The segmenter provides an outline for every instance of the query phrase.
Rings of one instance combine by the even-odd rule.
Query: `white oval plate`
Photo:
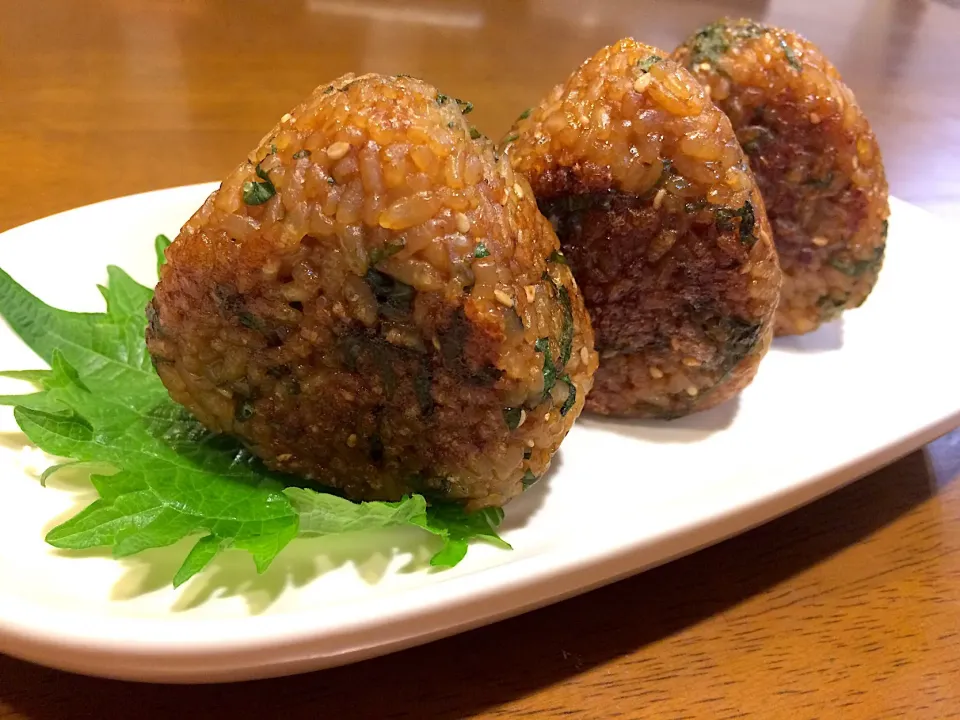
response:
[[[88,482],[62,473],[43,489],[36,478],[49,461],[19,433],[9,408],[0,408],[0,652],[81,673],[145,681],[206,682],[277,676],[343,664],[422,643],[529,610],[642,570],[749,528],[835,489],[960,425],[960,375],[954,369],[960,343],[955,333],[960,245],[938,221],[916,207],[894,200],[886,264],[876,291],[864,307],[806,337],[777,340],[754,382],[739,398],[709,412],[673,422],[615,422],[583,417],[566,439],[550,476],[508,507],[504,530],[514,552],[476,544],[458,568],[432,573],[424,563],[430,552],[415,529],[292,543],[263,576],[256,575],[249,557],[229,553],[177,592],[169,582],[186,549],[181,545],[119,562],[100,552],[60,552],[43,543],[44,532],[92,499]],[[207,184],[153,192],[91,205],[0,234],[0,266],[49,303],[70,309],[101,310],[96,284],[104,279],[106,264],[119,264],[144,283],[154,283],[153,236],[162,231],[172,236],[215,186]],[[0,370],[43,366],[0,321]],[[0,379],[0,394],[29,390],[15,381]]]

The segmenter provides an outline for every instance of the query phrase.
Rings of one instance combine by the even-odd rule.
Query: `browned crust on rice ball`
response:
[[[888,190],[880,151],[870,125],[834,66],[823,56],[816,46],[794,33],[744,20],[725,20],[703,28],[675,51],[672,57],[689,68],[710,91],[713,101],[727,113],[750,161],[767,208],[784,277],[775,333],[782,335],[806,333],[839,316],[843,310],[860,306],[872,290],[883,262],[889,211]]]
[[[626,39],[599,51],[530,111],[524,113],[503,143],[515,170],[529,178],[542,212],[553,222],[592,319],[602,360],[586,409],[610,415],[674,417],[709,408],[736,394],[749,383],[769,345],[780,277],[763,204],[728,120],[709,100],[692,76],[657,49]]]
[[[569,268],[549,259],[559,246],[550,225],[538,212],[528,183],[495,157],[490,141],[472,139],[459,102],[414,77],[347,76],[318,90],[284,117],[195,213],[169,249],[150,314],[148,345],[161,378],[175,400],[190,409],[208,428],[241,438],[269,467],[336,487],[353,499],[395,500],[410,492],[465,503],[468,508],[501,505],[542,475],[584,403],[597,362],[589,320]]]

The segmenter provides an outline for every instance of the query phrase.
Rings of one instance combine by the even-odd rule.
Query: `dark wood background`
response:
[[[960,42],[960,4],[955,0],[743,0],[498,2],[425,0],[284,0],[276,2],[105,0],[27,0],[0,4],[0,230],[83,204],[145,190],[216,179],[233,166],[285,110],[320,83],[349,70],[416,74],[476,104],[475,123],[497,137],[517,114],[597,48],[628,34],[669,49],[691,30],[724,14],[753,16],[800,31],[819,44],[840,68],[878,132],[893,193],[954,221],[960,217]],[[960,448],[960,434],[953,434],[820,501],[752,532],[640,576],[528,615],[393,656],[306,676],[223,687],[143,686],[71,676],[0,656],[0,719],[169,717],[412,718],[516,717],[653,718],[731,717],[862,718],[960,716]]]

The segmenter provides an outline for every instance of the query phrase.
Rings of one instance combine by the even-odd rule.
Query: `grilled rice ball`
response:
[[[723,21],[702,28],[671,56],[691,70],[710,91],[712,99],[728,115],[753,169],[766,205],[784,278],[775,332],[780,335],[806,333],[862,304],[872,290],[883,262],[889,212],[888,191],[880,150],[869,124],[835,67],[809,42],[794,33],[744,20]]]
[[[396,500],[409,492],[463,503],[468,509],[501,505],[541,476],[583,406],[597,362],[589,320],[569,268],[555,260],[558,242],[548,222],[539,214],[528,183],[495,157],[491,141],[474,138],[464,115],[471,107],[410,76],[350,75],[320,88],[283,118],[196,212],[171,246],[149,314],[148,347],[169,393],[210,429],[238,437],[271,468],[331,485],[355,500]]]
[[[542,211],[555,225],[564,253],[582,291],[595,330],[601,362],[586,408],[601,414],[671,418],[712,407],[737,393],[750,382],[770,342],[780,276],[762,200],[727,118],[710,101],[693,77],[658,49],[625,39],[596,53],[537,106],[523,114],[503,143],[515,170],[529,178]]]

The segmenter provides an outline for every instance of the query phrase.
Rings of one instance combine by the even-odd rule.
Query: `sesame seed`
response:
[[[699,392],[697,388],[693,386],[689,386],[686,388],[686,392],[689,396],[693,397],[697,396]]]
[[[278,273],[280,266],[279,262],[275,260],[268,260],[263,266],[262,271],[264,275],[270,276],[274,276]]]
[[[642,93],[649,85],[652,80],[652,78],[647,72],[636,79],[633,85],[634,91],[638,93]]]
[[[688,367],[698,367],[701,365],[700,361],[695,358],[691,357],[686,357],[682,359],[682,364]]]
[[[601,359],[608,359],[617,356],[619,353],[615,350],[603,350],[600,355]]]
[[[292,458],[292,454],[288,453],[284,453],[277,456],[277,461],[280,462],[284,462],[288,461]]]
[[[495,297],[498,302],[506,307],[514,307],[514,301],[512,297],[505,292],[497,288],[494,292]]]
[[[654,198],[653,203],[653,207],[655,210],[660,208],[661,205],[666,194],[666,189],[662,188],[657,191],[657,192]]]
[[[664,377],[663,371],[658,368],[654,366],[650,366],[648,369],[650,376],[655,379],[660,379]]]
[[[547,412],[547,414],[546,412],[543,419],[545,423],[549,421],[551,417],[551,413]]]
[[[524,194],[523,190],[519,183],[515,183],[513,186],[514,191],[518,198],[523,198]]]
[[[535,442],[531,439],[529,440],[527,440],[526,443],[527,447],[532,448],[535,446]]]
[[[827,245],[829,241],[826,237],[821,236],[817,236],[812,238],[812,242],[815,246],[819,247],[823,247]]]
[[[586,365],[589,360],[589,352],[586,346],[582,346],[580,350],[580,357],[582,362]]]
[[[527,417],[526,413],[524,409],[521,409],[520,417],[519,421],[517,425],[517,428],[521,427],[524,423]]]
[[[859,167],[859,160],[857,156],[852,157],[852,166],[854,170],[858,169]]]
[[[536,292],[536,286],[532,285],[529,285],[524,288],[527,301],[532,303],[534,301]]]
[[[358,439],[356,434],[350,434],[347,439],[347,445],[352,448],[356,446]]]
[[[290,113],[285,113],[282,117],[281,119],[281,123],[285,123],[289,122],[292,118],[292,116]]]
[[[333,160],[337,160],[342,158],[350,151],[350,144],[343,141],[339,141],[330,145],[326,150],[327,156]]]
[[[434,346],[435,350],[440,351],[441,347],[439,340],[435,335],[432,340],[433,348]]]
[[[457,229],[460,233],[466,233],[470,230],[471,224],[469,218],[465,214],[461,212],[457,212],[455,216],[455,220]]]
[[[703,62],[698,65],[698,69],[702,71],[706,71],[710,70],[711,65],[707,62]]]
[[[821,117],[816,113],[809,113],[809,120],[812,124],[816,125],[821,122]]]
[[[395,328],[390,328],[387,332],[385,337],[388,342],[395,345],[407,345],[407,339],[403,332],[400,331]]]

